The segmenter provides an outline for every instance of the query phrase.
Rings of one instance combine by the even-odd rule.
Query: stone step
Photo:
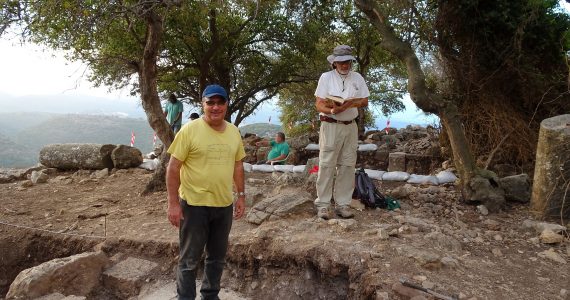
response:
[[[174,280],[164,282],[164,281],[146,285],[141,288],[141,294],[135,299],[140,300],[173,300],[177,299],[176,288],[176,284]],[[241,295],[234,291],[222,289],[219,294],[219,299],[230,300],[245,300],[250,299]],[[199,298],[199,292],[201,285],[201,281],[197,279],[196,283],[197,293],[197,298]]]
[[[129,257],[119,262],[110,268],[104,271],[102,278],[103,284],[105,288],[113,292],[118,298],[123,299],[139,294],[141,287],[144,283],[145,279],[149,277],[151,273],[158,265],[157,263],[147,260],[131,257]]]

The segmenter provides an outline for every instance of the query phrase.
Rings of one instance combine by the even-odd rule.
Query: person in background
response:
[[[164,109],[164,115],[169,123],[171,128],[176,135],[180,129],[182,124],[182,120],[183,106],[182,102],[178,100],[174,94],[170,94],[167,102]]]
[[[266,160],[259,161],[257,164],[273,164],[273,162],[277,162],[274,164],[283,164],[283,160],[288,157],[289,151],[289,146],[287,142],[285,142],[285,134],[282,132],[278,132],[276,135],[274,140],[266,141],[268,140],[263,140],[256,143],[256,147],[266,146],[264,147],[271,146],[271,150],[268,152]]]
[[[202,262],[202,252],[206,250],[202,283],[200,291],[201,299],[218,299],[221,278],[224,268],[229,236],[232,224],[232,214],[235,219],[241,218],[245,211],[245,189],[243,160],[245,153],[241,136],[237,127],[224,119],[228,109],[228,95],[224,88],[218,85],[208,85],[202,95],[203,117],[186,124],[175,137],[168,150],[171,155],[166,176],[168,207],[168,219],[172,225],[179,228],[179,241],[180,249],[177,274],[177,289],[178,299],[196,299],[196,271]],[[237,197],[235,204],[232,189],[234,185]]]

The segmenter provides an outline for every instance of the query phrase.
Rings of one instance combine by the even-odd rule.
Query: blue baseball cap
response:
[[[228,95],[225,89],[221,86],[217,84],[211,84],[213,85],[208,85],[204,90],[202,94],[202,98],[203,97],[209,98],[214,96],[218,96],[222,97],[225,101],[228,101]]]

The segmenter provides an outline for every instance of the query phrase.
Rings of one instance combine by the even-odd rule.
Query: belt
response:
[[[323,115],[319,115],[320,122],[321,121],[332,123],[338,123],[346,125],[352,124],[354,120],[347,121],[343,121],[337,120],[333,118]]]

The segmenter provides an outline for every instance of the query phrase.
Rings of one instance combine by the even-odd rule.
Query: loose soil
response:
[[[399,299],[391,287],[403,277],[432,283],[438,292],[482,299],[558,299],[561,289],[570,289],[570,261],[568,244],[546,245],[530,241],[538,234],[522,230],[522,221],[531,217],[526,205],[509,206],[504,212],[481,218],[475,207],[437,198],[434,203],[442,207],[438,211],[431,210],[422,203],[402,201],[402,209],[398,212],[375,210],[356,211],[355,224],[347,228],[315,218],[312,203],[307,203],[287,217],[266,222],[259,226],[247,223],[244,218],[234,222],[231,233],[228,266],[223,279],[224,287],[256,299],[372,299],[382,292],[387,292],[394,299]],[[0,191],[0,297],[6,293],[11,280],[22,270],[53,258],[66,256],[90,250],[97,244],[111,254],[126,253],[159,261],[162,267],[156,279],[172,278],[176,262],[178,232],[166,219],[166,192],[143,197],[139,196],[151,174],[142,169],[118,170],[107,178],[94,180],[87,174],[72,177],[72,172],[52,174],[48,183],[22,188],[19,183],[0,184]],[[405,227],[396,220],[397,216],[412,216],[428,220],[461,237],[467,231],[479,233],[479,243],[469,238],[459,240],[462,249],[444,249],[425,237],[430,231],[412,226]],[[410,247],[457,260],[457,267],[421,264],[401,252],[402,247]],[[273,190],[274,184],[268,174],[248,173],[247,178],[267,179],[267,184],[248,184],[249,209]],[[568,263],[564,264],[539,257],[538,253],[553,247]],[[400,234],[383,241],[377,236],[376,229],[401,229]],[[497,221],[499,225],[491,230],[483,223],[487,218]],[[396,184],[380,183],[382,189],[394,188]],[[93,295],[93,299],[105,299],[105,295]],[[56,176],[69,176],[73,181],[63,179]]]

